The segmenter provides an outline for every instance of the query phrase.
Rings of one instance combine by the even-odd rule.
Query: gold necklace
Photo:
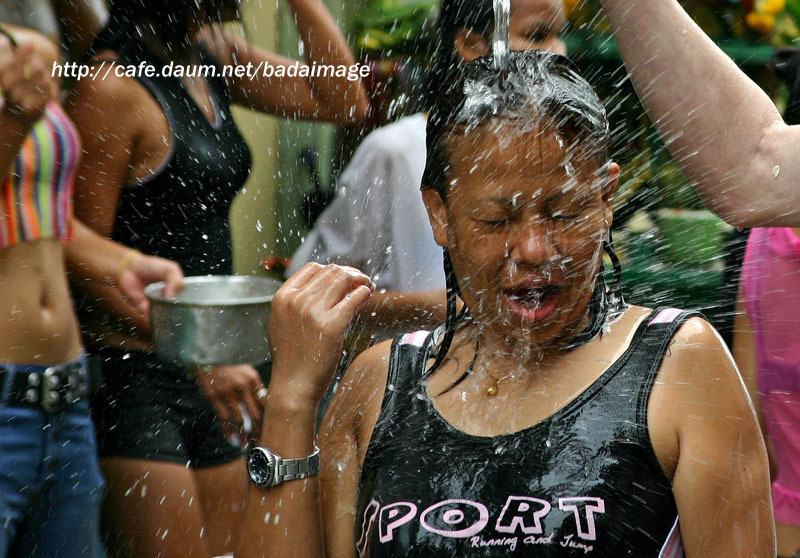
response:
[[[504,380],[512,376],[509,374],[499,378],[494,378],[494,381],[492,385],[486,388],[486,397],[494,397],[498,392],[499,383]]]
[[[487,373],[492,378],[493,384],[486,388],[485,393],[488,398],[496,396],[498,392],[500,382],[513,376],[511,374],[507,374],[499,378],[495,378]],[[480,336],[476,340],[475,354],[468,366],[464,375],[471,375],[474,371],[479,352],[480,340]]]

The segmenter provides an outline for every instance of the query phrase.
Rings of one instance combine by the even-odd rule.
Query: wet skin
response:
[[[561,41],[560,34],[566,22],[561,1],[556,0],[514,0],[511,4],[511,8],[509,24],[509,49],[514,50],[539,49],[565,55],[566,51],[565,44]]]
[[[567,146],[554,128],[508,131],[508,123],[501,120],[483,125],[468,137],[454,138],[450,146],[453,165],[446,204],[437,194],[427,193],[436,241],[449,249],[456,273],[463,278],[461,288],[464,299],[478,321],[504,338],[523,338],[540,346],[570,338],[584,326],[586,310],[595,282],[604,238],[611,222],[611,199],[619,170],[613,162],[605,171],[595,159],[583,159],[586,164],[567,163]],[[572,156],[577,161],[581,154]]]

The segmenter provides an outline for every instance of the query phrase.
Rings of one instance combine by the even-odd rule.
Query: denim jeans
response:
[[[0,522],[0,557],[65,558],[89,558],[97,551],[99,535],[99,511],[104,485],[97,458],[94,433],[87,402],[85,398],[66,411],[49,414],[40,409],[9,406],[0,401]]]

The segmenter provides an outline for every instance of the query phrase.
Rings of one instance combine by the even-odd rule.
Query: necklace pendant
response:
[[[495,381],[495,383],[491,386],[486,389],[486,393],[487,397],[492,397],[496,395],[498,391],[498,383],[500,382]]]

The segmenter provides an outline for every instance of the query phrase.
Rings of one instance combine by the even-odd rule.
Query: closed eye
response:
[[[551,211],[551,217],[556,220],[563,221],[571,221],[577,219],[580,215],[580,213],[570,213],[562,211]]]
[[[488,225],[495,228],[504,226],[509,224],[512,222],[512,218],[502,218],[500,219],[475,219],[477,222]]]

